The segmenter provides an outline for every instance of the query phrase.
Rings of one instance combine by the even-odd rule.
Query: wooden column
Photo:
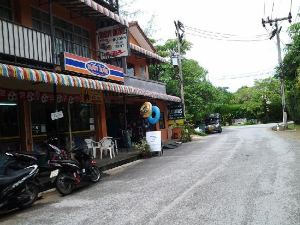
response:
[[[20,111],[20,129],[21,143],[22,151],[31,152],[33,147],[32,131],[31,114],[31,107],[30,103],[26,101],[22,101],[19,105]]]
[[[106,117],[106,113],[105,104],[103,96],[103,92],[102,94],[102,97],[100,103],[95,105],[95,125],[96,135],[96,139],[99,140],[104,137],[107,136],[107,132]]]

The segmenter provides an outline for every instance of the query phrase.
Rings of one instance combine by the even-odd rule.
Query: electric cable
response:
[[[222,80],[230,80],[235,79],[246,78],[262,76],[269,76],[273,74],[274,76],[274,71],[260,71],[262,72],[258,72],[246,74],[242,75],[244,74],[230,75],[224,75],[219,78],[217,77],[219,76],[215,76],[215,79]]]
[[[185,26],[187,30],[188,30],[202,34],[216,36],[224,38],[236,37],[237,38],[245,38],[246,36],[235,34],[224,33],[212,31],[205,30],[198,28],[191,27],[189,26]],[[257,37],[264,37],[267,35],[265,34],[257,34],[255,35],[251,35],[250,38]],[[249,36],[248,37],[249,39]]]
[[[272,18],[272,17],[274,9],[274,0],[273,1],[271,14],[271,20]]]
[[[206,39],[217,40],[221,41],[238,42],[254,42],[265,41],[269,40],[268,38],[262,39],[228,39],[211,35],[207,35],[203,34],[195,33],[186,32],[187,36],[188,35],[194,36]]]

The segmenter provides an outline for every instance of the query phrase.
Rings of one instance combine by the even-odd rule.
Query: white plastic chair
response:
[[[87,145],[88,149],[91,150],[92,150],[93,156],[95,159],[97,154],[97,153],[96,151],[98,147],[100,149],[101,144],[98,142],[96,142],[91,139],[86,139],[84,140]]]
[[[114,148],[115,148],[113,139],[110,137],[105,137],[98,142],[100,144],[99,149],[100,147],[100,159],[102,159],[103,150],[104,151],[109,151],[111,160],[112,158],[116,156],[115,155]]]
[[[111,139],[114,145],[114,150],[115,154],[114,152],[115,155],[118,154],[118,150],[117,141],[115,138],[107,136],[108,137],[104,137],[107,139]]]

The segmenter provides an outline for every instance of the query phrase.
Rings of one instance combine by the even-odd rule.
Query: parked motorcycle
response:
[[[63,195],[68,195],[73,191],[75,187],[84,181],[90,181],[96,183],[101,179],[101,173],[99,169],[96,165],[96,162],[91,155],[86,152],[84,148],[78,147],[73,149],[74,156],[76,160],[51,160],[50,163],[60,164],[61,168],[57,172],[56,184],[56,189]],[[56,174],[53,174],[54,177]]]
[[[18,170],[16,166],[12,171],[9,167],[3,169],[5,170],[3,172],[0,176],[0,211],[5,211],[17,208],[25,208],[31,206],[35,202],[38,197],[39,190],[38,186],[36,182],[36,177],[38,173],[38,166],[35,164]],[[25,159],[26,157],[22,158]]]

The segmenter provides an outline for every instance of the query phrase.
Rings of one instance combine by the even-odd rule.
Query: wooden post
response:
[[[72,132],[71,117],[71,111],[70,102],[68,102],[68,120],[69,126],[68,124],[69,138],[69,143],[70,141],[69,146],[70,146],[69,148],[70,153],[71,151],[73,146],[72,139]]]
[[[21,143],[22,151],[31,152],[32,152],[33,144],[32,132],[31,113],[31,108],[30,103],[25,100],[19,103],[20,111],[20,129],[21,135],[20,133],[21,139]]]
[[[95,125],[96,135],[96,139],[99,140],[104,137],[107,136],[107,132],[106,117],[106,111],[105,104],[103,96],[103,92],[101,95],[102,95],[101,99],[100,104],[95,104]]]

